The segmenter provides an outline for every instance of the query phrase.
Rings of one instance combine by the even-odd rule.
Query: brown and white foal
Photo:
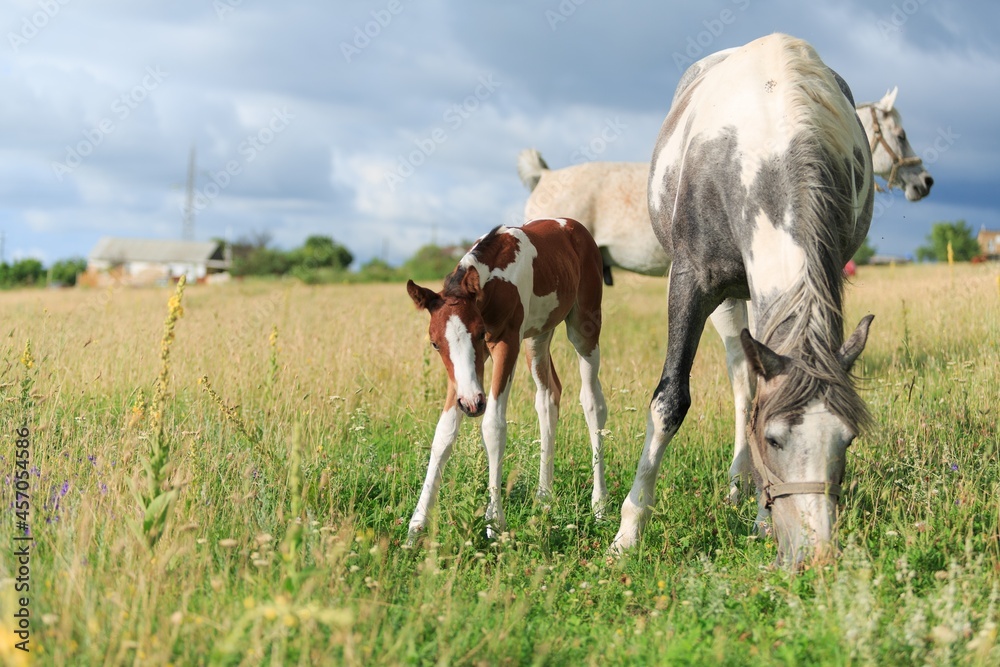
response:
[[[437,497],[443,468],[453,449],[463,414],[473,417],[483,416],[482,433],[489,464],[489,501],[486,512],[487,535],[493,537],[506,528],[500,493],[502,485],[502,461],[506,438],[506,408],[515,364],[523,342],[526,359],[537,388],[535,403],[540,425],[541,447],[538,495],[545,498],[552,490],[554,439],[562,387],[550,356],[550,345],[556,326],[566,321],[568,337],[578,354],[582,385],[580,397],[590,435],[594,481],[592,507],[599,517],[606,497],[601,435],[608,414],[599,379],[602,284],[602,257],[588,229],[571,219],[532,220],[520,228],[496,227],[479,240],[446,279],[440,293],[408,281],[407,290],[417,307],[430,313],[429,338],[448,372],[448,387],[443,412],[437,424],[426,479],[408,529],[411,543],[423,528]],[[492,379],[486,396],[482,383],[486,355],[493,359]]]

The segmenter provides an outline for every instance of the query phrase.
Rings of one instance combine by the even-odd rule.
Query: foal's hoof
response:
[[[424,531],[422,525],[417,527],[410,527],[406,540],[403,545],[404,548],[411,549],[416,547],[418,542]]]
[[[545,511],[551,511],[552,494],[550,490],[537,489],[535,496],[535,502]]]

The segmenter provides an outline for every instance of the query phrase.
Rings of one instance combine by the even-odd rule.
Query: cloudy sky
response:
[[[310,234],[328,234],[352,249],[360,262],[379,255],[398,263],[421,244],[474,238],[496,224],[518,220],[526,195],[514,169],[521,148],[535,146],[554,168],[586,160],[647,160],[682,69],[691,59],[780,30],[805,39],[850,83],[858,102],[878,99],[894,84],[909,139],[936,180],[931,196],[918,204],[907,202],[898,191],[880,197],[870,238],[881,252],[909,254],[923,241],[933,221],[965,218],[973,228],[1000,228],[1000,133],[996,124],[1000,98],[1000,4],[981,0],[959,3],[936,0],[847,0],[837,3],[804,3],[797,0],[725,0],[678,2],[612,2],[608,0],[543,0],[539,2],[459,2],[455,0],[296,1],[230,0],[139,2],[120,0],[5,0],[0,51],[0,222],[6,260],[32,255],[46,262],[88,253],[101,235],[179,238],[189,151],[197,149],[195,237],[201,239],[267,232],[283,248],[298,245]]]

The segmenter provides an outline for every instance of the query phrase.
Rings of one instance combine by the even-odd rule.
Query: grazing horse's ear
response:
[[[407,285],[407,291],[410,297],[418,309],[431,311],[437,306],[440,301],[439,295],[434,291],[416,284],[412,280],[408,280]]]
[[[755,340],[751,335],[748,330],[744,328],[740,336],[742,346],[746,357],[753,371],[767,381],[784,372],[787,366],[786,358],[774,352],[765,345]]]
[[[469,266],[466,272],[462,279],[462,287],[469,295],[474,297],[478,296],[481,290],[480,283],[480,275],[478,271],[475,267]]]
[[[863,318],[855,330],[846,342],[842,346],[837,355],[842,367],[845,371],[849,371],[858,357],[865,347],[869,331],[869,327],[875,315],[870,314]]]

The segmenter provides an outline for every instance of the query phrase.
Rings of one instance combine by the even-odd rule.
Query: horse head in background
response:
[[[858,116],[869,138],[874,172],[886,179],[886,190],[898,186],[904,190],[906,198],[910,201],[917,201],[927,196],[933,184],[934,180],[924,167],[920,157],[916,155],[907,138],[906,132],[903,128],[900,114],[895,107],[895,102],[898,92],[898,87],[893,87],[879,102],[860,104],[857,108]]]

